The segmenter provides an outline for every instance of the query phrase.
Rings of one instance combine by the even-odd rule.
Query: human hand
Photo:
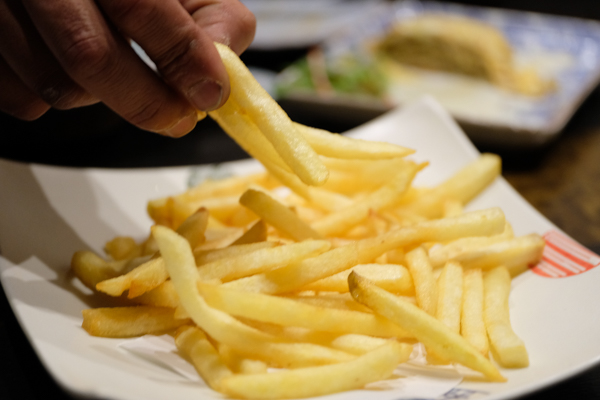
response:
[[[102,102],[131,123],[143,129],[175,137],[182,136],[193,129],[197,121],[197,110],[208,111],[220,107],[230,95],[228,76],[213,42],[217,41],[228,45],[240,55],[254,39],[255,17],[238,0],[0,0],[0,110],[24,120],[35,120],[50,108],[69,109]],[[140,45],[156,65],[159,75],[150,69],[135,53],[128,43],[130,38]]]

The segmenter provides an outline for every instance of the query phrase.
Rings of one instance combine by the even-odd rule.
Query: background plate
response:
[[[382,12],[368,16],[338,32],[322,44],[327,59],[332,60],[349,53],[363,57],[369,57],[364,45],[383,35],[392,23],[424,13],[432,12],[462,15],[478,19],[497,28],[503,32],[513,47],[516,65],[532,66],[543,76],[555,80],[558,89],[553,93],[537,98],[510,93],[478,80],[453,74],[411,70],[409,74],[392,78],[388,84],[388,98],[385,102],[348,95],[321,97],[312,92],[298,91],[285,94],[280,100],[291,112],[328,115],[332,118],[353,118],[380,113],[392,107],[411,103],[424,94],[432,95],[456,118],[472,140],[478,144],[508,147],[536,147],[546,144],[557,136],[585,98],[597,85],[600,78],[600,24],[594,21],[526,12],[434,2],[401,1],[392,3]],[[289,69],[283,71],[278,78],[283,86],[289,79]]]

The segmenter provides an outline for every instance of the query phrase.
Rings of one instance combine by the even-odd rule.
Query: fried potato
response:
[[[438,296],[437,300],[436,317],[455,332],[460,333],[460,328],[463,292],[463,270],[460,264],[453,262],[449,262],[444,266],[440,275],[437,281],[437,289]]]
[[[296,214],[284,205],[265,193],[252,189],[248,189],[239,199],[240,204],[248,208],[269,224],[273,226],[281,232],[297,241],[309,239],[323,239],[323,236],[315,231],[307,224],[298,218]]]
[[[508,303],[511,282],[510,273],[506,267],[501,266],[488,271],[483,278],[484,288],[484,319],[492,350],[494,357],[501,366],[508,368],[522,368],[529,366],[529,358],[528,353],[523,342],[515,333],[510,323],[510,319]]]
[[[189,325],[192,321],[188,319],[178,319],[174,318],[174,309],[162,307],[142,306],[134,306],[130,307],[97,308],[82,310],[83,320],[82,326],[90,335],[95,336],[121,338],[140,336],[147,334],[158,334],[167,332],[175,329],[183,325]]]
[[[349,269],[314,282],[302,288],[302,290],[348,292],[348,282],[347,278],[351,271],[355,271],[370,280],[376,285],[394,293],[406,295],[414,295],[414,287],[412,278],[407,268],[401,265],[393,264],[360,264]]]
[[[408,269],[411,275],[415,289],[415,296],[419,307],[430,315],[435,316],[437,312],[438,298],[438,290],[436,280],[434,276],[432,267],[426,252],[421,246],[407,253],[405,257]]]
[[[359,201],[357,201],[335,212],[329,214],[325,217],[313,223],[311,227],[324,236],[334,236],[342,234],[358,224],[367,218],[370,212],[380,210],[391,206],[401,198],[409,186],[420,167],[413,163],[406,162],[404,166],[396,176],[388,183]]]
[[[217,351],[202,331],[196,327],[187,326],[178,330],[175,337],[175,343],[179,352],[184,355],[184,357],[190,361],[204,381],[212,388],[217,391],[222,390],[220,384],[223,378],[234,375],[230,369],[229,369]]]
[[[301,133],[311,146],[318,154],[329,157],[353,159],[381,159],[403,157],[414,153],[414,150],[405,147],[384,142],[380,142],[356,139],[350,139],[342,135],[296,123],[293,123],[297,130]]]
[[[484,293],[482,273],[480,269],[471,269],[464,271],[463,279],[463,293],[460,330],[462,336],[478,350],[482,354],[487,356],[489,349],[489,342],[483,315],[484,309]]]
[[[356,311],[319,307],[285,298],[262,294],[229,289],[225,287],[199,283],[198,287],[201,295],[209,305],[234,316],[242,317],[264,322],[276,323],[281,325],[303,327],[321,331],[339,333],[352,333],[375,336],[403,338],[410,337],[402,329],[383,318],[378,317],[373,314]]]
[[[412,350],[412,346],[390,341],[385,344],[353,360],[332,365],[306,368],[263,374],[241,375],[234,375],[224,378],[221,383],[224,392],[230,396],[234,397],[254,399],[280,399],[309,397],[324,395],[341,391],[361,388],[369,383],[389,377],[398,364],[407,360]]]
[[[437,355],[482,373],[491,381],[502,382],[506,380],[492,363],[482,355],[461,336],[453,331],[440,321],[415,305],[411,304],[400,299],[386,291],[374,285],[354,272],[349,275],[349,285],[352,296],[359,302],[366,305],[379,314],[389,319],[408,331],[423,344]]]
[[[210,307],[198,292],[197,287],[199,280],[198,272],[189,243],[175,232],[166,227],[155,226],[152,230],[158,244],[166,266],[182,306],[195,323],[212,338],[237,350],[242,354],[265,361],[271,366],[287,368],[292,367],[301,367],[309,365],[321,365],[350,360],[353,356],[345,352],[307,343],[291,343],[282,338],[278,338],[261,332],[242,323],[228,314]]]
[[[237,55],[225,45],[215,43],[229,76],[231,84],[231,92],[228,102],[236,102],[244,113],[248,114],[284,161],[305,184],[316,186],[323,184],[328,176],[328,171],[319,159],[316,153],[301,134],[297,130],[287,115],[269,94],[263,89]],[[220,110],[209,112],[209,116],[220,115]]]

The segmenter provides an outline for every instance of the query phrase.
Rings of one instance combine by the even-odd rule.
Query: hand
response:
[[[68,109],[92,104],[101,101],[129,122],[143,129],[175,137],[182,136],[193,129],[197,121],[197,110],[209,111],[220,107],[229,96],[229,79],[213,42],[217,41],[228,45],[239,55],[253,40],[256,22],[254,17],[238,0],[0,0],[0,110],[24,120],[33,120],[44,114],[49,108]],[[139,59],[128,43],[129,38],[140,45],[157,66],[158,75]]]

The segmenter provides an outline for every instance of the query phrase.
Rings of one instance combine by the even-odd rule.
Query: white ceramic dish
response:
[[[105,304],[84,289],[70,273],[68,266],[73,252],[86,248],[100,252],[104,243],[116,235],[132,235],[140,238],[147,234],[151,222],[145,213],[146,200],[183,191],[191,175],[191,168],[172,168],[124,170],[75,169],[22,164],[0,159],[0,275],[2,284],[14,312],[43,364],[62,387],[79,397],[123,400],[144,399],[205,399],[222,398],[197,381],[191,381],[153,359],[141,357],[122,348],[123,340],[91,337],[81,329],[81,309]],[[566,250],[571,261],[555,254],[545,254],[550,267],[539,266],[515,278],[510,303],[514,328],[526,343],[530,353],[531,367],[524,369],[502,371],[508,379],[507,383],[495,384],[464,381],[452,391],[463,398],[502,399],[525,394],[573,375],[600,361],[600,308],[588,306],[600,303],[600,268],[592,268],[600,263],[600,258],[574,245],[563,244],[564,235],[532,208],[503,179],[499,179],[469,205],[470,210],[501,206],[517,234],[554,232],[555,237],[548,240]],[[431,160],[431,165],[418,177],[420,185],[433,184],[442,180],[477,156],[477,152],[448,114],[434,100],[426,99],[402,110],[392,112],[347,134],[353,136],[399,143],[417,149],[416,160]],[[253,161],[221,164],[220,168],[241,174],[259,166]],[[401,389],[368,391],[370,399],[404,399]],[[327,397],[333,399],[356,399],[367,397],[366,391],[354,391]],[[574,272],[564,273],[565,278],[547,278],[557,269],[569,272],[573,263],[583,266]]]
[[[388,83],[386,102],[343,94],[331,97],[320,97],[313,92],[291,91],[282,98],[292,110],[303,108],[306,113],[335,114],[335,118],[348,118],[357,113],[373,114],[393,107],[409,104],[425,94],[435,97],[460,123],[474,142],[487,145],[529,148],[545,145],[557,137],[586,97],[597,85],[600,78],[600,23],[590,20],[500,9],[468,6],[450,3],[406,0],[390,3],[387,9],[375,15],[367,15],[349,28],[343,29],[321,44],[329,63],[349,53],[364,59],[370,57],[369,51],[365,51],[365,44],[382,37],[392,24],[425,13],[439,13],[472,17],[497,28],[506,36],[514,51],[516,65],[532,67],[543,77],[555,81],[558,89],[543,97],[530,97],[508,92],[481,80],[464,77],[457,74],[429,72],[415,69],[406,69],[404,73],[391,76]],[[282,82],[289,80],[289,71],[284,70],[278,79]]]

